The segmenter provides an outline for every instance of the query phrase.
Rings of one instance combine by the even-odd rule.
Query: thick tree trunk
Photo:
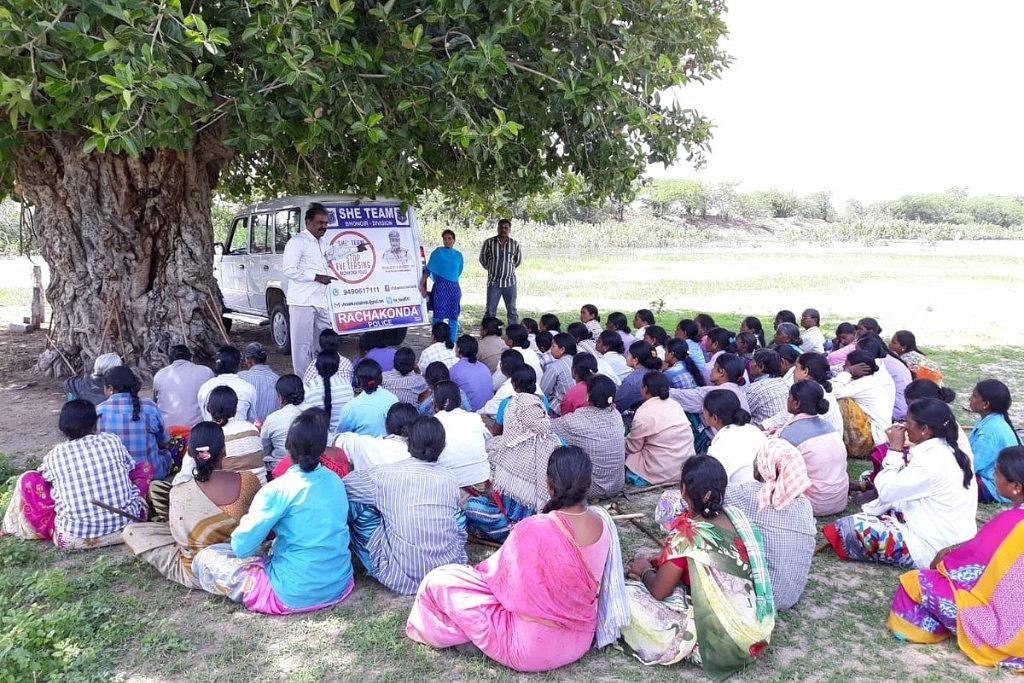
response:
[[[221,298],[212,272],[213,240],[210,213],[212,194],[219,172],[231,154],[213,131],[200,134],[191,150],[149,149],[136,159],[123,155],[82,153],[82,138],[60,134],[37,134],[19,151],[15,169],[25,199],[35,206],[33,229],[36,244],[50,268],[51,277],[46,296],[53,310],[48,346],[34,368],[38,373],[59,377],[90,368],[96,355],[114,351],[146,377],[165,363],[170,345],[184,343],[206,355],[225,341],[220,320]]]

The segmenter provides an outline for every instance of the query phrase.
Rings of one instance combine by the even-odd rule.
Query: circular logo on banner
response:
[[[362,252],[355,251],[339,260],[328,260],[328,266],[332,273],[341,281],[350,284],[355,284],[365,281],[374,271],[377,259],[376,251],[371,241],[364,235],[355,231],[348,230],[340,232],[331,239],[331,245],[340,244],[354,249],[361,243],[366,243],[366,250]]]

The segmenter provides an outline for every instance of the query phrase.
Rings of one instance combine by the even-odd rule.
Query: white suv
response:
[[[324,204],[329,216],[328,232],[323,239],[354,244],[367,242],[367,252],[352,255],[343,262],[331,262],[329,268],[337,279],[328,289],[334,328],[342,334],[373,332],[382,335],[385,344],[401,345],[409,326],[430,323],[418,285],[425,263],[421,236],[411,206],[403,210],[398,200],[372,200],[340,195],[308,195],[282,198],[256,204],[237,214],[232,221],[225,244],[217,244],[214,272],[223,296],[225,318],[270,325],[272,341],[277,351],[286,355],[290,350],[286,278],[283,272],[283,252],[288,240],[304,228],[304,213],[314,203]]]

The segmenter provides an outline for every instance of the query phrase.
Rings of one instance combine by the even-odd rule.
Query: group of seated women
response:
[[[120,542],[170,580],[241,602],[250,610],[270,614],[305,612],[340,603],[351,593],[359,569],[389,589],[415,598],[405,631],[410,638],[434,647],[474,648],[517,671],[540,671],[562,666],[621,638],[645,664],[694,663],[718,681],[750,665],[770,641],[777,612],[796,605],[808,580],[816,539],[816,518],[846,512],[852,494],[863,507],[824,526],[825,538],[840,558],[889,564],[913,571],[902,576],[888,624],[901,639],[933,643],[956,631],[961,647],[978,663],[1024,668],[1021,637],[1004,629],[1010,593],[1019,585],[1024,506],[1024,450],[1009,420],[1010,392],[997,380],[982,380],[971,394],[971,407],[981,418],[967,439],[954,418],[938,367],[918,350],[912,334],[901,331],[884,345],[877,322],[867,317],[825,342],[816,311],[780,316],[770,344],[758,319],[745,318],[739,334],[720,328],[705,313],[679,322],[671,339],[646,310],[636,313],[637,340],[622,314],[612,314],[603,330],[596,307],[586,305],[567,333],[553,314],[503,330],[500,320],[484,319],[479,340],[435,324],[432,343],[419,356],[398,348],[389,371],[368,354],[339,382],[341,360],[330,338],[315,362],[316,380],[284,374],[275,385],[279,407],[258,427],[236,416],[237,399],[229,385],[213,388],[203,409],[214,419],[192,425],[179,469],[161,451],[168,439],[128,368],[110,370],[105,404],[69,401],[61,411],[60,428],[68,439],[17,481],[2,531],[76,549]],[[587,501],[616,496],[627,482],[640,487],[670,486],[653,513],[668,535],[660,549],[641,550],[624,566],[615,524],[605,509]],[[975,517],[979,500],[1013,505],[977,533]],[[466,550],[467,540],[501,546],[489,559],[470,567]],[[847,457],[865,452],[874,467],[854,482],[847,476]]]

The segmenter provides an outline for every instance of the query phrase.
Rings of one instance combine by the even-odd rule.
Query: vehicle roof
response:
[[[315,202],[324,204],[335,203],[348,203],[365,205],[400,204],[401,200],[390,198],[382,198],[372,199],[353,195],[337,194],[313,194],[311,195],[294,195],[261,202],[246,207],[241,212],[260,211],[274,211],[298,206],[304,208]]]

